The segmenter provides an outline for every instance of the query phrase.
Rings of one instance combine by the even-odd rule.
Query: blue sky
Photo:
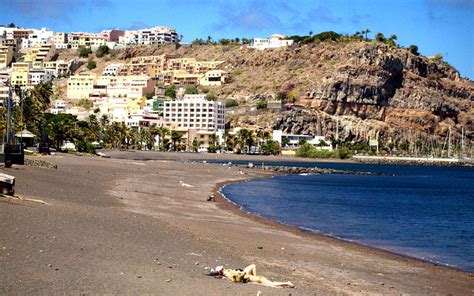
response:
[[[240,38],[265,37],[274,33],[306,35],[310,31],[315,33],[330,30],[342,33],[352,33],[367,28],[372,31],[371,35],[381,32],[388,36],[396,34],[401,45],[406,46],[416,44],[423,55],[443,54],[448,62],[457,68],[463,76],[474,79],[474,0],[336,0],[330,1],[304,0],[282,1],[209,0],[205,1],[189,0],[185,1],[175,0],[150,1],[139,0],[0,0],[0,23],[13,23],[25,27],[46,27],[56,31],[86,31],[97,32],[103,29],[119,28],[123,29],[140,28],[161,25],[173,27],[184,36],[185,41],[211,36],[215,39],[224,38]]]

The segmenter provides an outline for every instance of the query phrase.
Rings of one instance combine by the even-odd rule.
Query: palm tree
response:
[[[177,151],[177,143],[180,143],[184,134],[175,130],[172,131],[171,132],[171,139],[173,143],[173,147],[174,151]]]
[[[163,151],[165,150],[165,140],[164,142],[166,135],[170,134],[169,133],[169,130],[165,127],[160,127],[156,129],[157,134],[159,137],[160,150]]]
[[[371,33],[370,29],[367,29],[363,31],[363,35],[365,32],[365,39],[367,42],[368,38],[368,33]]]
[[[237,135],[239,147],[241,150],[245,150],[247,154],[248,153],[250,152],[252,145],[253,147],[254,141],[253,132],[250,131],[246,129],[242,129],[238,131]]]
[[[50,99],[53,93],[52,88],[52,84],[50,83],[39,83],[32,89],[30,91],[32,97],[39,105],[44,112],[49,107],[51,103]]]
[[[209,147],[211,151],[209,152],[215,152],[217,149],[217,145],[219,137],[214,133],[209,136]]]

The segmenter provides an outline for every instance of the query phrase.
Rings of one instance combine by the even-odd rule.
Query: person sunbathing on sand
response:
[[[256,264],[252,264],[243,269],[226,269],[222,266],[218,266],[209,273],[210,276],[215,276],[224,277],[234,282],[248,283],[254,283],[272,287],[285,288],[292,288],[296,287],[289,281],[285,282],[280,282],[272,281],[263,276],[256,275]]]

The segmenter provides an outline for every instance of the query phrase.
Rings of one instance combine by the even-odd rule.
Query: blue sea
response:
[[[264,163],[270,165],[311,166],[359,171],[382,172],[396,176],[350,175],[296,175],[278,176],[273,178],[252,180],[247,182],[227,185],[222,190],[224,195],[249,213],[337,238],[379,248],[392,252],[436,263],[474,272],[474,168],[464,168],[334,163]]]

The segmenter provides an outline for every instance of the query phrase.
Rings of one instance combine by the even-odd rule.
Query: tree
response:
[[[94,67],[95,69],[97,65],[95,61],[91,60],[89,60],[87,64],[87,68],[90,70],[94,69]]]
[[[276,155],[280,152],[280,148],[278,144],[278,142],[272,140],[268,140],[261,146],[261,150],[262,154],[267,155]]]
[[[209,145],[208,152],[213,153],[215,153],[217,151],[219,138],[215,133],[209,136]]]
[[[207,40],[206,44],[210,45],[208,44],[213,44],[213,40],[211,36],[209,36],[208,35]]]
[[[193,152],[197,152],[200,146],[200,145],[196,138],[195,137],[192,143],[192,148]]]
[[[108,46],[106,45],[100,45],[97,50],[96,52],[96,56],[99,58],[100,58],[108,54],[109,54],[110,50]]]
[[[252,132],[246,129],[242,129],[238,131],[237,135],[238,143],[240,150],[244,150],[248,153],[249,153],[254,143],[254,139],[253,134]]]
[[[414,45],[410,45],[410,47],[408,49],[411,53],[418,56],[419,54],[418,50],[418,46]]]
[[[87,58],[92,52],[90,48],[88,47],[83,46],[79,46],[78,51],[79,57],[83,58]]]
[[[246,38],[242,38],[242,43],[243,45],[248,44],[250,44],[250,40]]]
[[[30,91],[31,95],[35,101],[39,104],[42,110],[43,111],[44,111],[48,108],[49,108],[51,102],[50,100],[53,93],[52,88],[52,84],[50,83],[39,83]]]
[[[185,94],[197,94],[199,93],[196,87],[194,86],[190,86],[185,89]]]
[[[165,136],[169,134],[169,130],[165,127],[160,127],[156,129],[157,135],[159,136],[160,146],[160,150],[163,151],[165,150]]]
[[[284,137],[283,139],[282,137],[281,144],[282,142],[282,147],[287,147],[288,145],[289,147],[290,141],[288,137]]]
[[[16,25],[14,23],[10,23],[8,26],[8,28],[16,28]]]
[[[389,40],[385,40],[385,43],[389,45],[390,46],[397,46],[396,41],[398,37],[396,36],[398,35],[394,35],[394,34],[390,36],[391,37],[387,39]]]
[[[176,87],[174,85],[170,85],[165,88],[165,93],[163,94],[167,97],[174,99],[176,98]]]
[[[153,98],[155,94],[154,92],[150,92],[145,95],[147,100],[149,100],[153,99]]]
[[[174,151],[177,151],[177,143],[180,143],[183,137],[183,133],[175,130],[171,131],[171,139],[173,143],[173,147]]]
[[[435,53],[434,59],[437,61],[441,61],[443,59],[443,55],[441,53],[437,53],[436,55]]]
[[[368,33],[371,33],[370,29],[367,29],[361,32],[364,34],[365,32],[365,40],[368,40]]]
[[[231,43],[231,40],[229,39],[223,38],[219,40],[219,43],[222,45],[227,45]]]
[[[379,42],[385,42],[386,40],[385,36],[383,36],[385,35],[381,33],[377,33],[375,36],[375,40]]]

